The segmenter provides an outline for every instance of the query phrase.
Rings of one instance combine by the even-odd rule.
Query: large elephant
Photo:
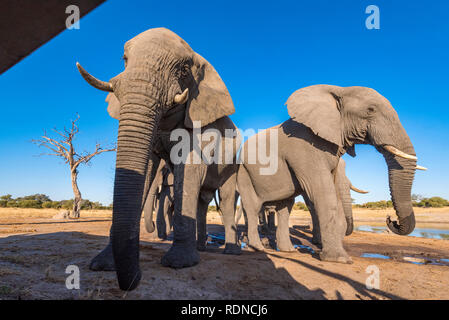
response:
[[[389,101],[373,89],[362,87],[341,87],[329,85],[315,85],[295,91],[286,102],[291,118],[283,123],[259,133],[246,141],[241,152],[240,166],[238,174],[238,185],[244,209],[248,217],[248,230],[249,246],[259,250],[264,250],[257,231],[257,216],[263,204],[280,200],[278,228],[282,230],[288,230],[288,215],[296,195],[303,194],[307,204],[312,207],[316,214],[320,229],[322,247],[320,258],[325,261],[352,263],[351,259],[343,247],[343,238],[347,229],[342,202],[338,192],[340,182],[336,171],[341,156],[345,153],[355,156],[354,144],[371,144],[383,155],[388,166],[390,190],[394,207],[399,220],[394,222],[387,218],[388,228],[398,235],[406,235],[414,230],[415,220],[411,198],[411,191],[417,160],[413,146],[396,113]],[[270,160],[277,162],[277,171],[273,174],[263,175],[260,170],[266,166],[250,155],[255,150],[271,150],[271,140],[278,144],[273,148],[278,154],[271,154]],[[286,233],[280,233],[280,243],[287,248],[291,241]],[[276,139],[269,139],[273,135]]]
[[[277,229],[274,224],[274,214],[278,216],[277,220],[285,218],[279,213],[284,206],[285,199],[279,201],[274,201],[264,204],[261,211],[259,213],[259,222],[262,226],[262,230],[270,232],[276,232],[278,249],[281,251],[294,251],[294,248],[290,241],[289,234],[288,223],[281,224]],[[353,220],[351,190],[358,193],[366,194],[368,191],[356,188],[347,177],[345,171],[346,163],[341,157],[336,170],[336,189],[343,206],[343,210],[346,222],[346,230],[345,235],[347,236],[353,233]],[[321,237],[318,218],[313,206],[310,201],[305,201],[311,215],[313,228],[312,231],[312,243],[321,246]],[[238,222],[243,212],[243,206],[240,206],[238,211],[236,213],[236,225]],[[294,198],[287,199],[287,208],[289,208],[289,215],[294,203]],[[247,230],[247,218],[245,213],[245,224]],[[283,231],[280,227],[284,227]]]
[[[137,287],[141,277],[139,262],[139,245],[140,219],[145,200],[159,165],[160,159],[164,159],[173,168],[174,180],[174,191],[173,244],[161,261],[164,266],[179,268],[196,265],[200,259],[197,248],[206,242],[205,231],[205,216],[208,204],[213,197],[215,190],[219,189],[223,197],[221,208],[224,214],[226,240],[225,253],[240,254],[234,219],[234,199],[237,165],[235,160],[240,141],[236,135],[230,136],[229,132],[236,132],[236,127],[227,115],[234,113],[233,102],[225,85],[211,64],[192,50],[186,42],[173,32],[164,28],[146,30],[127,42],[124,47],[125,70],[107,82],[95,78],[77,64],[79,70],[84,79],[95,88],[114,93],[120,103],[118,113],[119,125],[113,203],[113,214],[109,245],[97,256],[102,262],[114,260],[119,286],[122,290],[131,290]],[[210,155],[212,143],[215,154],[221,159],[232,159],[222,164],[205,159],[204,155]],[[213,142],[198,138],[212,131],[219,135]],[[203,238],[196,239],[197,222]]]

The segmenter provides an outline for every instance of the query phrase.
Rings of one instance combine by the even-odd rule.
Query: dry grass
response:
[[[0,219],[5,218],[51,218],[59,212],[62,211],[66,211],[63,209],[44,209],[22,208],[0,208]],[[80,214],[80,218],[88,218],[111,217],[112,215],[112,210],[82,210]]]
[[[35,209],[13,208],[0,208],[0,219],[29,218],[40,218],[47,219],[52,217],[63,209]],[[449,224],[449,207],[437,208],[424,208],[414,207],[414,210],[417,222],[428,223],[444,223]],[[395,213],[394,208],[382,209],[353,208],[354,221],[361,220],[384,221],[387,216],[395,217]],[[112,210],[81,210],[81,219],[86,218],[112,218]],[[292,210],[292,216],[299,218],[309,219],[311,214],[307,211],[299,210]],[[217,211],[208,212],[208,219],[212,220],[211,223],[222,223]],[[16,233],[20,230],[0,230],[0,233]],[[22,232],[35,232],[35,230],[24,230]],[[240,222],[243,223],[243,217]]]

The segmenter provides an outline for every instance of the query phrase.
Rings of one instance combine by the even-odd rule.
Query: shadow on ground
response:
[[[115,272],[94,272],[88,269],[91,260],[108,242],[108,237],[80,232],[58,232],[39,234],[11,235],[0,239],[0,299],[164,299],[326,299],[326,293],[318,286],[308,288],[301,279],[307,279],[309,272],[326,279],[336,279],[351,286],[356,293],[356,297],[374,299],[378,296],[389,299],[400,299],[400,297],[378,290],[369,292],[363,284],[346,276],[329,271],[322,267],[314,266],[317,255],[308,251],[302,252],[315,258],[310,263],[298,260],[307,257],[296,252],[287,254],[269,250],[265,252],[251,252],[244,250],[240,256],[223,255],[219,246],[211,244],[206,252],[201,252],[201,261],[197,266],[177,270],[163,267],[160,263],[162,256],[170,248],[170,242],[154,239],[142,229],[141,233],[140,260],[143,276],[140,286],[134,291],[126,293],[118,289]],[[76,265],[80,271],[80,290],[70,290],[66,288],[66,268],[70,265]],[[310,245],[311,235],[307,230],[292,229],[294,243]],[[299,276],[293,277],[286,264],[299,266],[306,270]],[[207,226],[209,234],[224,234],[223,226],[211,224]]]

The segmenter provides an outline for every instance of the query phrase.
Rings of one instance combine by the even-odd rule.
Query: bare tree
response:
[[[79,129],[76,123],[80,117],[77,113],[76,119],[71,121],[71,128],[67,129],[65,126],[63,132],[59,131],[55,128],[52,130],[60,137],[57,139],[52,138],[44,131],[43,136],[39,139],[34,139],[31,141],[40,147],[44,147],[52,151],[42,155],[51,155],[63,158],[65,163],[69,165],[71,176],[71,180],[74,198],[73,210],[70,217],[73,218],[79,218],[82,198],[77,182],[78,176],[78,167],[82,164],[89,164],[93,157],[105,152],[116,151],[116,147],[105,149],[102,148],[99,143],[96,144],[95,151],[90,153],[86,151],[79,153],[76,152],[73,143],[75,136],[79,133]]]

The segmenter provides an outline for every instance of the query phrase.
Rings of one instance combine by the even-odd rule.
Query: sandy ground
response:
[[[140,286],[134,291],[126,293],[118,289],[115,272],[93,272],[88,269],[89,261],[107,244],[111,213],[107,211],[96,211],[82,212],[80,220],[52,220],[57,210],[9,209],[0,208],[0,299],[261,299],[449,299],[449,262],[436,265],[427,262],[442,259],[449,259],[449,241],[362,232],[355,232],[344,240],[345,247],[355,262],[351,265],[323,262],[318,259],[318,249],[311,244],[311,221],[308,212],[294,211],[290,220],[292,240],[294,244],[311,247],[298,247],[297,252],[284,253],[269,249],[264,252],[251,252],[245,249],[240,256],[223,255],[218,244],[211,245],[201,256],[201,263],[194,267],[178,270],[162,267],[160,259],[170,246],[170,242],[154,239],[141,228],[141,265],[143,276]],[[449,228],[449,208],[436,209],[416,209],[417,227]],[[383,225],[387,214],[394,215],[392,210],[379,210],[357,209],[354,214],[356,224]],[[65,285],[67,275],[65,271],[68,265],[77,265],[80,270],[80,290],[68,290]],[[218,215],[211,211],[208,218],[208,231],[217,234],[223,231]],[[379,289],[367,289],[366,281],[375,268],[379,270]],[[388,256],[391,259],[361,258],[362,253],[376,253]],[[423,264],[409,263],[414,259],[405,257],[419,257]]]

